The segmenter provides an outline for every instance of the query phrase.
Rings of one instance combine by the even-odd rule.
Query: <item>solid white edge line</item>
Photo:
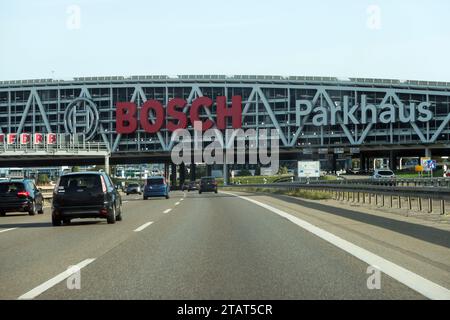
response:
[[[403,284],[416,291],[428,298],[436,300],[450,300],[450,290],[435,283],[425,278],[383,258],[373,253],[320,228],[313,225],[308,222],[301,219],[281,210],[253,199],[227,192],[221,192],[229,194],[248,201],[273,212],[285,218],[304,229],[352,255],[366,263],[373,266],[377,266],[379,270]]]
[[[0,230],[0,234],[1,233],[13,230],[17,229],[16,226],[15,228],[11,228]]]
[[[168,213],[173,209],[167,209],[162,212],[164,213]]]
[[[70,276],[83,268],[94,261],[96,259],[94,258],[84,260],[76,265],[74,265],[78,268],[71,268],[59,274],[53,278],[47,281],[31,290],[24,294],[19,297],[18,300],[26,300],[33,299],[49,289],[59,283],[63,281]]]
[[[150,221],[152,222],[148,222],[135,229],[134,232],[139,232],[143,230],[152,224],[154,222]]]
[[[124,200],[124,201],[121,202],[123,203],[128,203],[129,201],[128,200]]]

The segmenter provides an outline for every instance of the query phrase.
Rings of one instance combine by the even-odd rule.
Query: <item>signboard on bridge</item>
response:
[[[320,177],[320,161],[299,161],[298,164],[298,177],[301,178],[316,178]]]

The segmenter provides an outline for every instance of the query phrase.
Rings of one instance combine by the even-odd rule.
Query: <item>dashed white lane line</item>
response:
[[[1,233],[13,230],[18,229],[16,228],[7,228],[9,229],[4,229],[0,230],[0,234]]]
[[[333,245],[343,250],[366,263],[372,266],[376,266],[379,270],[398,281],[428,298],[438,300],[450,300],[450,290],[422,277],[371,252],[360,247],[329,232],[315,226],[306,221],[292,215],[286,212],[271,206],[247,197],[227,192],[222,192],[235,196],[271,211],[285,218],[295,224],[319,237]]]
[[[183,201],[184,199],[185,198],[181,198],[180,201]]]
[[[175,205],[176,206],[180,204],[180,202],[176,202]]]
[[[133,231],[135,232],[139,232],[143,230],[152,224],[154,222],[150,221],[152,222],[148,222],[142,225]]]
[[[164,213],[168,213],[173,209],[167,209],[162,212]]]
[[[90,259],[86,259],[74,266],[72,266],[65,271],[59,274],[53,278],[36,287],[35,288],[20,296],[18,299],[21,300],[33,299],[57,284],[63,281],[72,275],[78,272],[83,268],[94,261],[96,259],[92,258]]]

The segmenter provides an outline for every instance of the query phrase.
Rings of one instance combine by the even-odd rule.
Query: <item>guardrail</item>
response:
[[[383,179],[352,179],[330,180],[313,180],[309,181],[309,184],[328,184],[351,185],[368,185],[391,186],[421,187],[441,187],[450,188],[450,178],[439,177],[441,178],[405,178]]]
[[[282,189],[290,191],[301,190],[315,190],[330,193],[333,199],[337,200],[352,201],[352,202],[373,204],[384,207],[388,202],[392,209],[395,201],[398,209],[402,209],[404,200],[406,200],[406,208],[412,211],[413,205],[413,200],[416,201],[418,210],[423,212],[424,206],[423,207],[424,200],[427,204],[427,212],[433,213],[433,201],[439,201],[439,214],[445,214],[446,202],[450,201],[450,189],[439,187],[422,187],[418,188],[414,187],[398,186],[393,185],[389,186],[355,184],[323,183],[272,183],[270,184],[257,184],[235,185],[224,186],[224,188],[261,188]]]

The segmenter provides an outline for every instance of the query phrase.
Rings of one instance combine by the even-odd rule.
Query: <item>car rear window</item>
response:
[[[164,184],[164,179],[162,178],[155,178],[151,179],[147,179],[147,184],[150,185],[159,185]]]
[[[378,174],[381,175],[385,175],[389,176],[394,174],[393,173],[392,171],[378,171]]]
[[[59,189],[63,188],[67,190],[74,189],[78,189],[83,188],[85,189],[102,190],[101,179],[99,175],[70,175],[68,176],[63,176],[60,178]]]
[[[6,182],[1,182],[0,185],[0,194],[16,193],[25,189],[23,183]]]

